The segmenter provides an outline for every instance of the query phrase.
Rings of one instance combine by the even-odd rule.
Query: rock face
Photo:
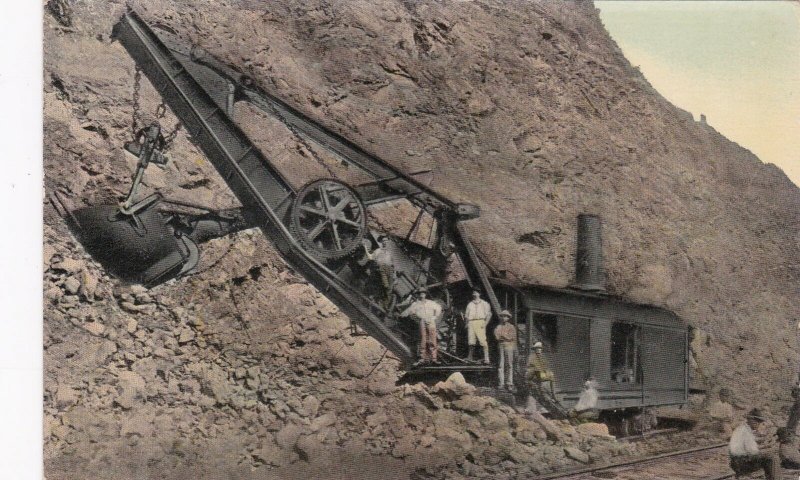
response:
[[[467,224],[473,240],[494,265],[530,282],[562,286],[573,280],[575,215],[585,211],[602,215],[609,291],[674,310],[694,328],[691,359],[695,381],[711,389],[727,387],[737,413],[750,405],[767,406],[777,419],[788,405],[798,351],[794,331],[797,318],[800,192],[783,174],[663,100],[625,59],[607,35],[590,2],[341,2],[145,0],[131,3],[147,21],[171,29],[254,78],[260,85],[406,171],[433,169],[432,187],[455,200],[480,204],[483,216]],[[149,290],[118,284],[88,258],[50,206],[45,208],[45,459],[48,478],[203,478],[219,471],[232,478],[263,478],[267,470],[282,478],[331,476],[330,464],[351,475],[445,475],[449,478],[521,476],[627,453],[632,450],[592,431],[540,426],[451,378],[448,385],[395,387],[397,364],[373,339],[349,336],[347,319],[327,300],[293,273],[258,232],[250,231],[206,244],[198,274]],[[50,2],[44,21],[44,159],[46,191],[58,192],[78,205],[116,202],[127,192],[134,160],[119,148],[131,138],[135,67],[123,48],[108,37],[126,2]],[[212,167],[180,129],[167,150],[174,161],[165,169],[149,168],[142,193],[157,189],[169,197],[222,208],[238,204]],[[243,127],[296,186],[327,174],[324,164],[286,129],[243,106],[237,110]],[[153,120],[161,100],[146,79],[141,79],[139,126]],[[169,133],[178,122],[169,110],[160,121]]]

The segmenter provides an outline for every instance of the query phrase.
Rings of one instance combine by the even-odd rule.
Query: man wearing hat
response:
[[[390,307],[393,293],[395,273],[394,268],[394,260],[388,236],[382,235],[378,239],[379,247],[370,252],[365,244],[364,249],[367,259],[373,261],[377,266],[379,275],[384,291],[384,307],[387,311]]]
[[[734,430],[729,443],[730,466],[738,476],[749,474],[763,468],[766,480],[775,480],[780,478],[780,464],[776,454],[760,448],[756,436],[757,434],[762,444],[770,440],[765,433],[764,417],[760,409],[754,408],[745,416],[745,422]]]
[[[531,388],[539,392],[543,393],[543,384],[548,381],[550,391],[554,396],[554,384],[553,386],[554,375],[543,353],[543,347],[542,343],[537,341],[533,346],[533,351],[528,360],[528,364],[526,372],[526,380]]]
[[[498,366],[499,383],[497,387],[502,388],[505,386],[508,390],[512,390],[514,385],[513,378],[514,362],[516,355],[517,334],[516,327],[508,322],[511,317],[509,310],[503,310],[499,316],[499,324],[495,327],[494,334],[498,344],[499,357]],[[504,375],[507,370],[508,378]]]
[[[483,348],[483,364],[489,364],[489,354],[486,336],[486,327],[492,316],[491,307],[488,302],[481,299],[479,290],[475,289],[472,293],[473,300],[467,306],[464,315],[467,323],[468,337],[468,360],[474,360],[474,355],[475,347],[478,343]]]
[[[427,288],[421,288],[417,290],[417,300],[415,301],[399,315],[403,317],[413,316],[419,319],[419,328],[420,334],[419,349],[420,363],[426,363],[430,362],[437,363],[438,339],[437,322],[442,313],[442,307],[436,302],[427,298]]]

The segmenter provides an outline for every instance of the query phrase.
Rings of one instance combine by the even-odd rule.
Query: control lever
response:
[[[136,171],[134,175],[132,184],[126,199],[120,204],[119,211],[126,215],[132,215],[145,206],[138,204],[143,203],[149,204],[152,203],[151,195],[140,202],[134,203],[137,191],[147,167],[152,163],[164,168],[170,159],[162,152],[165,146],[165,140],[162,134],[160,126],[156,121],[147,127],[143,128],[137,132],[135,140],[131,142],[125,142],[124,149],[138,158],[138,162]]]

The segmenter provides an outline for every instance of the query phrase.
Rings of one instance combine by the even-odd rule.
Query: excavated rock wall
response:
[[[564,286],[573,280],[575,215],[587,211],[603,216],[609,291],[674,310],[695,328],[692,349],[693,381],[711,390],[728,386],[735,407],[766,406],[777,420],[787,406],[798,354],[794,331],[798,316],[798,189],[778,170],[666,102],[620,54],[589,2],[274,2],[150,1],[131,2],[147,21],[173,29],[325,124],[406,171],[433,169],[432,186],[455,200],[480,204],[484,214],[469,224],[470,236],[495,265],[528,282]],[[221,471],[231,478],[319,476],[333,472],[366,478],[389,472],[401,478],[417,468],[466,476],[527,474],[627,453],[636,448],[565,427],[551,433],[492,400],[473,394],[455,397],[440,389],[394,386],[398,365],[373,339],[350,335],[346,317],[287,268],[257,230],[209,243],[197,275],[147,291],[109,279],[72,238],[59,217],[45,208],[45,455],[48,478],[184,478]],[[119,148],[131,135],[134,63],[109,32],[126,7],[122,2],[50,1],[44,21],[44,158],[46,191],[57,191],[78,205],[116,202],[127,190],[134,161]],[[223,209],[237,203],[199,150],[181,130],[167,153],[175,160],[165,169],[149,168],[144,185],[172,197]],[[326,171],[282,126],[254,118],[260,145],[300,183]],[[151,120],[161,99],[144,77],[140,93],[142,121]],[[178,120],[168,111],[161,124],[169,131]]]

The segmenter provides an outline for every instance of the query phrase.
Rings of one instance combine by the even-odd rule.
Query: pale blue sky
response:
[[[603,22],[630,62],[639,67],[650,83],[673,104],[694,114],[697,119],[702,112],[707,116],[709,124],[726,136],[756,154],[763,162],[778,164],[796,184],[800,185],[800,1],[607,1],[597,0],[596,4]]]

